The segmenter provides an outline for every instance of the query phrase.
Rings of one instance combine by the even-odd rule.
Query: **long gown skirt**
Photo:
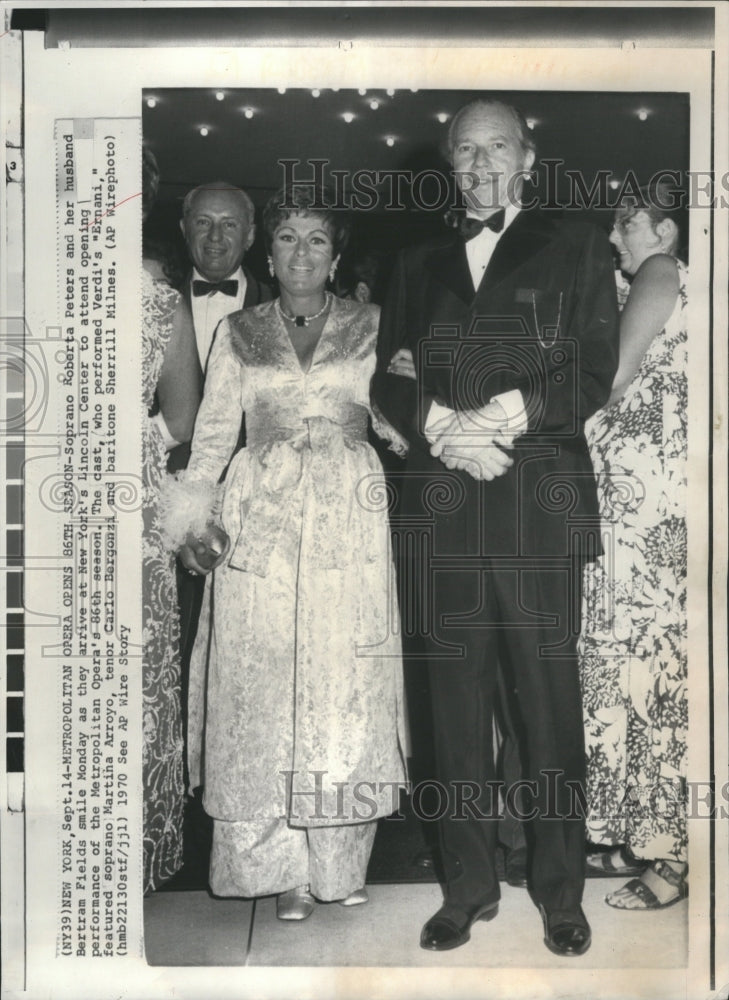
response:
[[[320,800],[321,825],[309,825],[318,778],[294,771],[296,713],[316,714],[319,728],[330,734],[329,747],[321,747],[315,770],[321,771],[321,787],[328,788],[328,773],[338,774],[349,744],[353,749],[367,740],[368,713],[352,712],[342,720],[342,697],[302,685],[297,663],[314,659],[337,663],[333,648],[342,643],[342,659],[352,655],[346,644],[352,633],[337,624],[361,616],[361,602],[378,593],[383,606],[388,601],[380,562],[366,565],[353,588],[350,570],[308,567],[306,551],[302,546],[303,505],[306,501],[306,475],[297,487],[299,515],[288,518],[264,577],[221,565],[208,582],[198,636],[208,635],[205,755],[235,771],[245,755],[250,794],[245,803],[227,801],[229,811],[247,814],[245,819],[219,819],[220,798],[205,793],[204,806],[214,817],[210,878],[211,891],[220,896],[255,896],[278,893],[306,883],[320,900],[338,900],[363,886],[376,828],[366,788],[354,822],[342,822],[349,807],[343,803],[332,817],[330,801]],[[391,734],[397,730],[395,684],[382,676],[382,669],[363,673],[361,680],[373,684],[372,698],[392,703]],[[206,698],[200,685],[205,642],[196,644],[191,680],[190,703]],[[393,780],[384,797],[394,811],[398,805],[398,786],[405,772],[393,767],[383,775]],[[231,724],[239,700],[246,738],[231,740]],[[400,670],[399,655],[391,660],[392,672]],[[359,692],[351,691],[351,702],[355,706]],[[250,704],[258,707],[254,714],[245,710]],[[363,777],[378,780],[384,772]],[[235,616],[236,629],[230,627],[231,615]],[[326,826],[326,815],[337,821]],[[333,690],[338,677],[329,678]]]

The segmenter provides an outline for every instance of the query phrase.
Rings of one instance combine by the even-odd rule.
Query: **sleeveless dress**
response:
[[[174,559],[162,541],[158,513],[160,486],[165,477],[167,456],[161,435],[146,416],[153,400],[180,295],[163,281],[156,280],[143,270],[142,289],[142,343],[143,401],[145,416],[142,447],[143,513],[143,681],[144,891],[155,890],[182,866],[182,826],[184,802],[183,761],[183,737],[180,694],[179,618]]]
[[[594,844],[627,844],[638,858],[686,860],[685,778],[687,759],[687,619],[686,615],[687,389],[687,267],[677,260],[680,287],[675,307],[664,329],[653,339],[628,390],[620,401],[596,413],[585,425],[597,480],[605,555],[586,567],[582,630],[579,645],[588,770],[588,837]]]
[[[308,882],[319,899],[341,898],[363,885],[376,819],[396,810],[398,786],[405,783],[402,669],[397,600],[388,521],[388,498],[381,463],[366,437],[379,311],[376,307],[334,298],[308,372],[303,371],[275,301],[233,314],[221,323],[212,349],[188,467],[178,486],[191,497],[199,490],[206,521],[212,492],[234,449],[243,412],[246,422],[247,446],[235,455],[225,476],[221,520],[232,544],[224,562],[209,576],[190,671],[188,764],[191,786],[204,785],[204,808],[214,819],[211,886],[215,894],[252,896],[280,892]]]

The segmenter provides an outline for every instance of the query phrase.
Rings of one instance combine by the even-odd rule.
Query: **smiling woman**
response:
[[[327,225],[318,219],[297,214],[279,226],[274,234],[272,245],[272,257],[274,274],[278,279],[282,297],[286,305],[302,307],[313,296],[317,296],[322,290],[332,268],[336,266],[340,256],[333,257],[332,241]],[[306,308],[296,308],[295,312],[306,312]]]
[[[263,213],[271,269],[279,283],[281,299],[231,314],[218,329],[209,360],[204,399],[197,420],[190,464],[183,481],[172,485],[168,529],[174,534],[175,507],[200,510],[181,524],[177,543],[183,563],[195,573],[209,573],[190,678],[189,766],[192,785],[204,784],[204,808],[215,819],[209,884],[217,896],[278,894],[277,916],[287,921],[309,917],[317,898],[351,905],[367,901],[364,883],[377,820],[397,808],[397,786],[404,782],[402,673],[398,627],[389,597],[394,591],[387,509],[370,499],[385,483],[378,457],[367,441],[370,378],[374,369],[379,308],[339,299],[325,289],[349,235],[345,215],[320,206],[333,203],[308,183],[274,195]],[[225,479],[221,515],[212,514],[212,494],[233,449],[244,411],[248,444],[232,460]],[[362,809],[361,790],[367,784],[367,806]]]

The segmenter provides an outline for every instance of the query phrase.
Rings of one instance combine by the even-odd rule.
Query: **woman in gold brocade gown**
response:
[[[191,785],[203,784],[205,810],[215,819],[210,881],[214,894],[242,896],[277,894],[277,913],[281,919],[302,919],[313,911],[316,899],[352,904],[366,901],[365,877],[377,820],[397,808],[397,789],[404,781],[401,659],[384,479],[377,455],[367,442],[370,379],[374,369],[378,307],[339,299],[326,290],[349,234],[342,213],[322,208],[327,195],[304,184],[274,195],[263,214],[271,272],[278,280],[281,298],[229,316],[217,330],[187,471],[168,492],[168,531],[191,572],[208,573],[206,598],[191,668],[189,741]],[[244,413],[248,443],[233,459],[222,487],[215,486],[234,449]],[[222,494],[221,514],[214,515],[216,491]]]

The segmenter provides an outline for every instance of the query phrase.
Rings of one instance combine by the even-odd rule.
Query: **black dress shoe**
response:
[[[498,910],[498,901],[468,908],[446,903],[424,926],[421,933],[420,946],[426,950],[442,951],[456,948],[466,943],[470,938],[471,925],[479,920],[488,921],[496,917]]]
[[[425,848],[414,855],[410,862],[412,866],[429,870],[433,870],[435,865],[434,852],[429,848]]]
[[[527,850],[525,846],[517,849],[510,850],[506,853],[505,866],[505,877],[508,884],[514,887],[524,888],[527,887]]]
[[[545,910],[544,906],[540,904],[539,908],[542,916],[544,927],[544,942],[550,951],[561,956],[578,956],[584,954],[589,948],[591,944],[591,931],[585,915],[580,907],[568,910]]]

